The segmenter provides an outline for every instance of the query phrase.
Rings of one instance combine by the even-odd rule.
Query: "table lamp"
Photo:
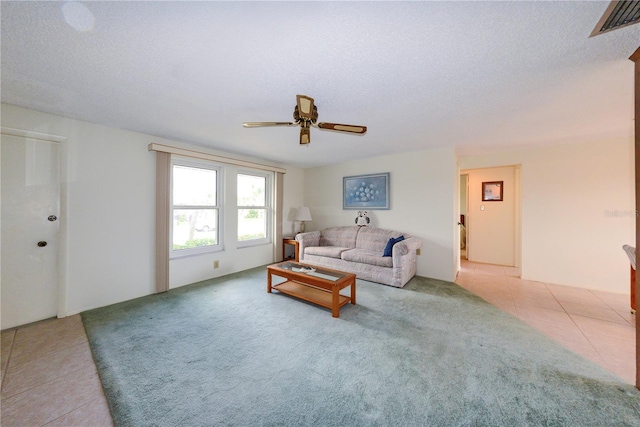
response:
[[[300,227],[300,233],[304,233],[305,231],[305,221],[311,221],[312,219],[309,208],[307,207],[299,207],[296,215],[295,220],[301,222]]]

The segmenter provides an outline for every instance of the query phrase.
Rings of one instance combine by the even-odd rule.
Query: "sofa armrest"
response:
[[[406,255],[420,248],[421,248],[422,242],[421,240],[414,237],[410,237],[400,242],[396,243],[393,247],[392,252],[393,257]]]
[[[395,244],[392,250],[392,259],[393,275],[392,286],[403,287],[417,272],[417,250],[422,247],[422,242],[420,239],[413,237],[409,237],[404,240]]]
[[[314,231],[312,232],[300,233],[295,236],[295,240],[302,244],[306,246],[320,246],[320,231]]]
[[[300,233],[295,236],[295,240],[300,243],[299,244],[298,252],[299,260],[302,261],[304,260],[304,252],[306,247],[320,246],[320,235],[321,235],[320,231],[314,231],[312,232]]]

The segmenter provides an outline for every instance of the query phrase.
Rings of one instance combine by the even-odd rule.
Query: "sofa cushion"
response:
[[[352,249],[343,252],[341,256],[343,260],[372,265],[384,267],[393,267],[393,262],[391,257],[382,257],[380,253],[376,253],[361,249]]]
[[[360,228],[356,226],[348,226],[346,227],[334,227],[321,230],[320,242],[320,246],[335,246],[337,247],[356,248],[356,237]]]
[[[390,238],[387,243],[384,250],[383,255],[383,257],[391,257],[392,255],[392,250],[394,245],[399,242],[404,240],[405,239],[403,235],[402,235],[397,238]]]
[[[330,246],[313,246],[311,247],[306,247],[304,250],[304,254],[321,256],[340,259],[343,252],[351,249],[346,247]]]
[[[397,237],[401,234],[395,231],[380,229],[372,227],[362,227],[358,234],[355,247],[375,253],[382,254],[389,239]]]

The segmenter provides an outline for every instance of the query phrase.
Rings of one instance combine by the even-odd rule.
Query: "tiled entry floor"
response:
[[[65,318],[46,320],[15,329],[1,332],[2,381],[1,396],[1,425],[5,427],[18,426],[22,427],[57,426],[71,427],[76,426],[99,427],[113,425],[97,371],[91,355],[87,337],[80,316],[76,315]]]
[[[611,293],[530,281],[520,279],[518,269],[477,263],[462,260],[462,268],[456,280],[458,284],[559,342],[568,348],[614,373],[631,384],[635,384],[635,315],[630,313],[630,296]]]
[[[89,427],[113,426],[96,369],[91,356],[86,335],[79,314],[62,319],[52,319],[1,332],[2,371],[1,422],[2,427],[38,427],[42,426]],[[629,383],[635,383],[635,317],[629,313],[628,296],[520,280],[516,269],[464,261],[456,282],[491,303],[517,317],[573,350],[616,374]]]

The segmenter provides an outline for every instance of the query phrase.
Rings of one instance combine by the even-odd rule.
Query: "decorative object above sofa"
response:
[[[355,219],[355,224],[359,226],[366,226],[370,225],[370,219],[367,211],[358,211],[357,215]]]
[[[385,284],[396,287],[402,287],[416,274],[417,252],[422,243],[420,239],[395,231],[380,229],[371,227],[346,226],[326,228],[322,230],[298,234],[295,239],[299,242],[299,258],[301,263],[327,267],[356,274],[357,278]],[[385,256],[385,249],[390,249],[390,256]]]

